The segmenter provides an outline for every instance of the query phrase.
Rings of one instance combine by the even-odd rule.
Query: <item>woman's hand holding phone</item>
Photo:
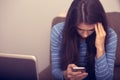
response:
[[[74,64],[69,64],[66,71],[66,76],[68,80],[83,80],[86,76],[87,78],[88,73],[85,72],[85,68],[81,67],[78,67]]]

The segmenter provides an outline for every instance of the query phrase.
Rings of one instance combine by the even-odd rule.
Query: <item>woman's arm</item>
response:
[[[95,67],[96,79],[99,80],[113,80],[114,65],[115,59],[116,50],[117,44],[117,36],[115,32],[111,29],[109,29],[108,32],[108,39],[107,43],[106,48],[105,50],[99,58],[97,56],[95,59]]]
[[[50,43],[51,53],[51,58],[52,70],[52,74],[54,78],[54,80],[63,80],[63,73],[61,69],[60,68],[60,60],[61,62],[60,58],[60,54],[61,40],[61,34],[63,26],[63,23],[58,23],[57,25],[53,26],[51,33],[51,43],[50,41],[51,45]]]

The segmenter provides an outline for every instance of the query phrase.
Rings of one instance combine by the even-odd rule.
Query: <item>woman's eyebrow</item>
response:
[[[92,29],[87,30],[83,29],[77,28],[78,30],[89,31],[94,31],[95,29],[94,28]]]
[[[88,31],[94,31],[96,29],[91,29]]]

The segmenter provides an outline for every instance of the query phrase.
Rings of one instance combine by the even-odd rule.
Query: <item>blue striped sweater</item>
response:
[[[106,50],[104,54],[105,55],[102,55],[99,59],[95,58],[95,71],[96,79],[99,80],[112,80],[113,78],[114,66],[115,58],[117,43],[117,36],[114,30],[110,28],[108,30],[109,37],[108,35],[108,42],[106,46]],[[64,80],[63,73],[63,72],[60,68],[60,58],[61,60],[60,55],[62,53],[59,53],[61,48],[62,32],[64,24],[64,22],[60,23],[59,23],[53,26],[51,33],[51,58],[52,70],[52,74],[54,78],[54,80]],[[80,44],[80,49],[81,53],[80,51],[81,54],[79,55],[80,59],[79,57],[79,63],[77,64],[82,64],[83,62],[83,65],[85,61],[86,49],[86,45],[85,41],[80,42],[81,46]]]

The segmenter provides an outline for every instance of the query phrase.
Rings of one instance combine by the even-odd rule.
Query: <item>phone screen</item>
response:
[[[80,72],[85,72],[85,70],[86,72],[85,67],[73,67],[72,71],[73,69],[73,72],[82,71]]]

